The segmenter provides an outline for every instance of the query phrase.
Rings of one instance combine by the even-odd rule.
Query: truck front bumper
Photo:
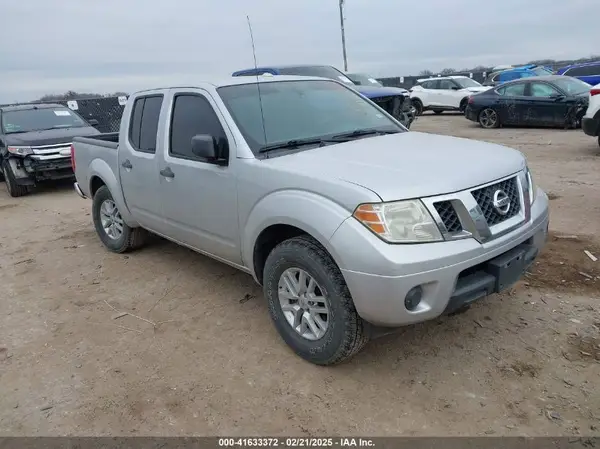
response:
[[[444,314],[451,313],[476,300],[509,287],[517,281],[531,264],[545,243],[548,231],[549,217],[547,196],[541,189],[537,189],[537,196],[531,207],[530,221],[510,232],[482,244],[473,238],[433,243],[406,245],[394,245],[385,243],[352,218],[345,221],[330,240],[337,261],[348,286],[358,313],[365,320],[375,325],[394,327],[430,320]],[[408,310],[404,302],[413,288],[421,289],[421,299],[416,309]]]

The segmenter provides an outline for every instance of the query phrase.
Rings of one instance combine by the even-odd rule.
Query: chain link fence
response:
[[[95,120],[99,123],[95,127],[101,132],[118,132],[121,118],[127,97],[124,96],[120,97],[103,97],[86,99],[70,100],[44,101],[39,101],[23,103],[17,105],[36,104],[61,104],[77,112],[83,118],[87,121]],[[9,106],[7,105],[0,105],[1,106]]]

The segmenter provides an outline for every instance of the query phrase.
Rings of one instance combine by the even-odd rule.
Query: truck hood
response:
[[[23,133],[4,134],[4,138],[6,145],[22,145],[31,146],[48,145],[64,143],[70,143],[74,137],[85,137],[100,134],[98,130],[90,126],[84,127],[61,128],[48,130],[34,131]]]
[[[265,160],[271,167],[289,171],[291,177],[297,173],[308,174],[317,179],[335,179],[359,185],[373,191],[384,201],[425,197],[450,193],[477,186],[517,172],[525,167],[527,161],[519,151],[500,145],[460,138],[416,132],[405,132],[396,134],[360,139],[345,143],[336,144]]]
[[[356,90],[368,98],[376,98],[389,96],[396,95],[408,95],[408,91],[406,89],[390,87],[382,87],[366,86],[359,85],[355,86]]]

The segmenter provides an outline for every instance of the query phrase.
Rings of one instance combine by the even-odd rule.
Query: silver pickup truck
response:
[[[316,78],[279,76],[267,78],[234,77],[221,83],[143,91],[132,95],[125,108],[119,133],[74,139],[72,159],[77,180],[75,188],[80,197],[91,198],[93,222],[100,239],[108,249],[119,253],[140,247],[150,231],[249,273],[263,288],[272,320],[282,338],[298,355],[315,364],[326,365],[342,362],[357,353],[380,327],[397,327],[460,311],[474,301],[512,286],[530,265],[546,241],[549,217],[547,195],[534,185],[523,154],[513,149],[477,141],[408,131],[383,110],[353,90],[335,81]]]

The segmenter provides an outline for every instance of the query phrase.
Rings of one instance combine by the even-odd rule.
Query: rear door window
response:
[[[519,84],[514,84],[502,87],[496,90],[501,96],[525,96],[525,89],[526,83],[517,83]]]
[[[135,100],[132,112],[129,133],[130,143],[135,150],[143,152],[152,153],[156,152],[156,144],[159,118],[163,100],[163,95],[150,96],[140,97]]]

